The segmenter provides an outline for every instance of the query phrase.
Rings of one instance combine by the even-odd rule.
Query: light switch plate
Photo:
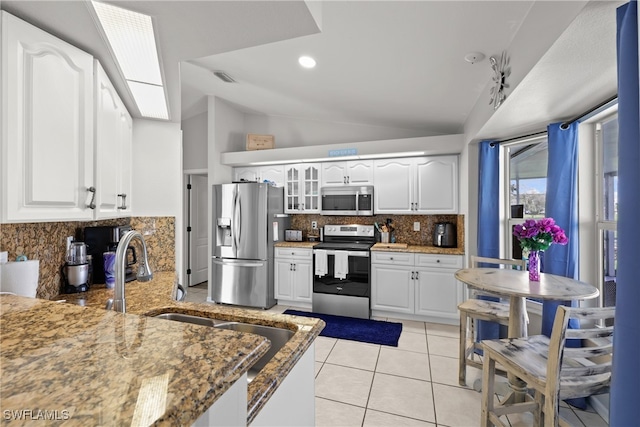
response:
[[[420,231],[420,222],[414,222],[414,223],[413,227],[414,231]]]

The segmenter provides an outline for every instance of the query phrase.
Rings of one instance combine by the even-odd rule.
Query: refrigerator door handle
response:
[[[242,207],[240,194],[238,191],[237,202],[237,230],[238,228],[237,235],[237,247],[239,250],[241,244],[243,227],[242,226]]]
[[[233,213],[233,240],[235,245],[234,252],[237,256],[238,251],[240,242],[239,239],[240,228],[239,201],[238,203],[239,195],[237,189],[234,193],[234,197],[233,206],[234,204]]]
[[[219,265],[226,265],[238,267],[251,267],[255,268],[264,266],[264,261],[240,261],[227,259],[213,258],[212,262]]]

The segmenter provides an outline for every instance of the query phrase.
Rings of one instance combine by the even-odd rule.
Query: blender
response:
[[[72,293],[86,292],[89,288],[90,274],[90,265],[87,254],[87,245],[83,242],[72,242],[67,250],[66,261],[61,270],[64,282],[62,292],[67,294]]]

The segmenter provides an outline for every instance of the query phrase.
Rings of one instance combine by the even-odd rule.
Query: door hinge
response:
[[[187,232],[191,232],[192,231],[192,227],[190,226],[187,227]]]
[[[192,273],[191,269],[187,269],[187,275],[190,275]]]

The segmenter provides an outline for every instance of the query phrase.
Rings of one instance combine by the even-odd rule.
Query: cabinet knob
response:
[[[96,206],[95,201],[96,192],[96,188],[92,186],[87,189],[88,192],[92,193],[91,199],[89,203],[85,206],[91,209],[95,209]]]
[[[438,259],[435,261],[438,263],[440,263],[440,260]]]
[[[395,259],[392,257],[390,257],[390,260],[392,261]]]

